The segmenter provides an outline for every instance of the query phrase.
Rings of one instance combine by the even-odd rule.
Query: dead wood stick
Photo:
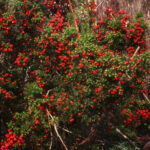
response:
[[[73,8],[70,0],[68,0],[69,6],[70,9],[73,16],[74,20],[75,27],[77,32],[79,33],[79,29],[77,23],[74,12],[74,9]]]
[[[136,55],[140,48],[140,46],[138,46],[133,55],[131,58],[132,59],[133,59],[135,55]],[[126,72],[126,76],[127,75],[130,80],[132,78],[129,76],[127,70]]]
[[[140,46],[138,46],[133,55],[131,58],[131,59],[134,58],[135,54],[136,55],[140,48]],[[126,76],[127,75],[130,80],[132,78],[129,76],[127,70],[126,72]]]
[[[145,93],[142,93],[144,97],[147,101],[150,105],[150,100],[149,99],[146,95]]]
[[[93,129],[90,133],[86,139],[84,139],[80,144],[79,142],[79,146],[80,146],[90,141],[91,141],[91,140],[93,137],[95,133],[95,129]]]
[[[72,131],[70,131],[64,128],[61,128],[62,130],[68,133],[72,134]]]
[[[49,112],[47,108],[47,112],[51,119],[52,119],[54,128],[55,131],[57,136],[61,142],[65,149],[65,150],[69,150],[68,149],[61,137],[57,129],[57,127],[55,121],[53,117]]]
[[[112,128],[116,130],[115,131],[119,134],[125,139],[133,146],[136,148],[138,149],[136,150],[140,150],[141,149],[137,147],[135,143],[136,142],[134,142],[130,139],[128,138],[130,137],[126,137],[128,136],[124,134],[120,129],[116,127],[111,123],[112,124]],[[109,116],[111,116],[111,118],[114,118],[115,116],[113,113],[109,112]],[[111,120],[107,117],[105,117],[109,119],[107,120]],[[106,110],[105,109],[105,111],[106,111]]]
[[[140,46],[138,46],[133,55],[131,58],[134,58],[135,54],[136,55],[140,48]]]
[[[53,143],[52,138],[53,140],[52,136],[53,137],[52,131],[51,131],[50,132],[50,138],[51,136],[50,143],[49,150],[53,149],[52,148]],[[50,119],[49,115],[47,115],[48,117],[48,121],[50,129],[51,130],[51,127]]]
[[[101,6],[104,1],[105,0],[102,0],[101,3],[98,4],[96,8],[96,9],[100,6]]]
[[[119,130],[121,129],[115,128],[115,131],[119,134],[125,139],[133,146],[139,150],[141,149],[137,147],[135,143],[136,142],[131,141],[122,131]]]
[[[51,89],[47,91],[46,96],[48,96],[50,91],[52,91],[52,89]]]

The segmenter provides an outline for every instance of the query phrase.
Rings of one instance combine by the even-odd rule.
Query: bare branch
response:
[[[102,0],[101,3],[99,3],[97,7],[96,6],[96,10],[99,6],[101,6],[104,1],[105,0]]]
[[[65,150],[69,150],[68,149],[61,137],[57,129],[57,127],[55,121],[53,117],[48,110],[47,108],[47,112],[50,117],[51,118],[53,122],[54,128],[55,131],[57,136],[61,142],[65,149]]]
[[[51,136],[49,149],[50,150],[52,149],[53,141],[53,136],[52,131],[50,131],[50,138]],[[51,125],[49,115],[47,115],[48,117],[48,121],[50,129],[51,130]]]
[[[140,48],[140,47],[139,45],[131,58],[134,58],[135,54],[136,55]]]
[[[147,101],[150,105],[150,100],[149,99],[146,95],[145,93],[142,93],[144,97]]]
[[[50,91],[52,91],[52,89],[51,89],[47,91],[46,96],[48,96]]]
[[[120,132],[120,129],[114,127],[116,132],[118,133],[125,139],[132,145],[136,148],[138,149],[136,150],[140,150],[141,149],[137,147],[135,143],[136,142],[131,141],[121,130]]]
[[[124,134],[121,130],[116,127],[111,123],[112,124],[112,128],[116,130],[115,131],[119,134],[125,139],[138,150],[140,150],[140,148],[136,146],[135,142],[134,142],[128,137],[126,137],[128,136]],[[116,117],[115,116],[113,113],[109,112],[109,116],[112,118]],[[110,120],[107,116],[105,117],[109,119],[107,120]]]
[[[79,30],[76,19],[75,18],[74,9],[73,8],[70,0],[68,0],[69,6],[70,9],[73,16],[74,20],[75,27],[77,32],[79,33]]]
[[[72,131],[70,131],[64,128],[61,128],[62,130],[68,133],[72,134]]]

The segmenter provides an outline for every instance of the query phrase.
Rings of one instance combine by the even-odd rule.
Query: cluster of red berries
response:
[[[6,140],[4,141],[5,140],[1,140],[1,150],[11,150],[11,148],[18,145],[19,146],[23,145],[21,144],[24,143],[24,140],[21,136],[17,137],[16,134],[11,131],[11,129],[8,129],[8,133],[6,134],[5,135]]]

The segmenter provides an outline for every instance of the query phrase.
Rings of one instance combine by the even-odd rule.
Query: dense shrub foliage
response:
[[[92,150],[123,148],[134,149],[144,146],[138,142],[137,137],[145,136],[149,130],[150,117],[148,87],[146,78],[150,73],[150,66],[149,62],[150,56],[145,41],[145,35],[147,31],[147,27],[144,21],[140,15],[133,19],[124,10],[115,12],[110,9],[105,9],[105,18],[98,17],[96,11],[96,4],[92,2],[84,4],[82,1],[58,0],[49,0],[33,1],[25,0],[7,1],[1,2],[0,27],[0,86],[1,126],[1,150],[9,150],[13,148],[24,149],[36,149],[40,148],[47,149]],[[78,5],[83,5],[79,9]]]

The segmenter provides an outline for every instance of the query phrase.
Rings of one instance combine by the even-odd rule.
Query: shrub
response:
[[[75,2],[62,0],[56,1],[37,1],[31,2],[27,0],[18,0],[15,2],[6,2],[4,6],[0,17],[1,25],[0,39],[1,39],[0,63],[1,67],[0,88],[0,92],[1,98],[0,105],[2,109],[2,127],[3,131],[1,143],[2,149],[10,149],[18,146],[23,149],[35,149],[39,147],[46,149],[50,148],[57,149],[94,149],[101,149],[102,147],[109,149],[114,145],[126,142],[132,147],[134,144],[127,139],[130,138],[137,143],[136,137],[146,134],[149,128],[148,123],[150,115],[148,108],[149,102],[146,83],[146,77],[150,72],[150,66],[148,61],[150,56],[145,43],[145,34],[147,31],[146,23],[139,17],[134,20],[124,11],[113,12],[110,8],[105,10],[105,18],[97,18],[95,9],[97,5],[92,2],[84,6],[85,13],[89,17],[76,18],[72,7]],[[146,130],[143,134],[139,129],[143,125]],[[129,138],[123,139],[122,132]],[[14,136],[10,137],[8,131],[11,131]]]

